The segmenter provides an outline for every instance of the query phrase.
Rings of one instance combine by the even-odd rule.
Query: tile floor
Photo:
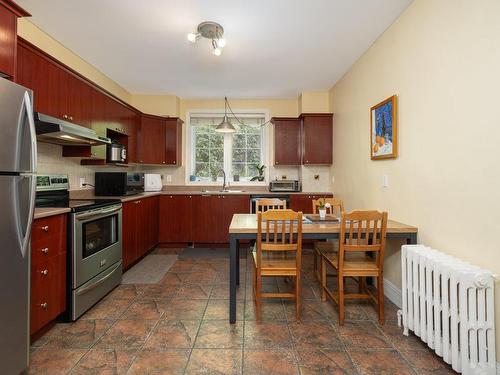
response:
[[[446,365],[415,337],[404,337],[396,322],[396,306],[386,302],[386,315],[388,320],[384,326],[378,325],[376,311],[367,303],[348,303],[345,326],[339,326],[336,308],[329,302],[321,302],[312,271],[312,253],[305,251],[303,265],[303,309],[301,322],[296,322],[293,302],[272,301],[263,303],[263,322],[256,322],[252,290],[252,264],[241,259],[241,284],[238,291],[237,322],[234,326],[228,323],[228,259],[208,259],[178,260],[159,283],[151,285],[121,285],[75,323],[59,323],[32,345],[30,374],[300,374],[442,374],[453,373],[450,367]],[[282,280],[270,279],[263,286],[269,291],[284,290],[290,286]]]

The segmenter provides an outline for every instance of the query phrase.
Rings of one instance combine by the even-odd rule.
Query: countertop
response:
[[[55,215],[68,213],[70,212],[70,208],[35,208],[34,217],[34,219],[38,219]]]
[[[70,191],[70,199],[94,199],[98,198],[105,199],[117,199],[124,203],[144,198],[162,195],[266,195],[270,196],[283,195],[295,195],[299,194],[320,196],[332,194],[331,192],[272,192],[268,191],[267,187],[254,187],[236,186],[232,188],[235,190],[243,190],[236,192],[219,192],[220,186],[166,186],[162,191],[156,192],[146,192],[128,196],[95,196],[93,189],[74,190]],[[34,218],[36,219],[70,212],[70,208],[35,208]]]

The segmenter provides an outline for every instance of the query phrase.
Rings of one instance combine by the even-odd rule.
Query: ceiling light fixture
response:
[[[226,43],[225,39],[223,39],[224,30],[222,26],[215,22],[209,21],[199,23],[196,34],[192,32],[187,35],[188,42],[195,43],[202,37],[211,40],[214,55],[219,56],[222,54],[222,49],[225,47]]]

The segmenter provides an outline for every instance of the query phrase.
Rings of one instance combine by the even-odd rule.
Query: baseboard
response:
[[[387,279],[384,278],[384,293],[387,298],[398,307],[401,308],[402,306],[402,293],[400,289],[398,288],[391,282]]]

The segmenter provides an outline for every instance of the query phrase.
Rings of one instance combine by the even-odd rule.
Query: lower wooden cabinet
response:
[[[122,212],[122,247],[123,267],[126,268],[128,267],[145,254],[158,243],[158,227],[159,205],[159,197],[155,197],[143,198],[128,202],[123,203]]]
[[[250,209],[249,195],[164,195],[160,197],[160,220],[159,241],[165,243],[186,243],[190,242],[199,243],[225,243],[229,242],[228,233],[228,229],[234,213],[249,213]]]
[[[31,252],[32,256],[31,267],[30,318],[30,334],[35,333],[66,310],[66,272],[67,252],[66,248],[67,244],[67,215],[57,215],[51,217],[39,219],[34,221],[32,233]]]
[[[193,199],[191,195],[161,195],[160,200],[159,225],[159,242],[166,243],[185,243],[190,242],[192,237],[191,233],[192,223],[192,219],[191,215]]]
[[[306,214],[312,214],[312,199],[328,198],[334,196],[331,194],[322,195],[300,194],[291,194],[290,197],[290,206],[289,208],[295,211],[300,211]]]

